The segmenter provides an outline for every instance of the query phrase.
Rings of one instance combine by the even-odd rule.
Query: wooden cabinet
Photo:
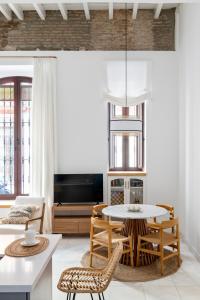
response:
[[[92,205],[64,205],[58,206],[54,204],[52,211],[52,221],[53,233],[72,234],[88,234],[90,231],[90,220],[92,213]]]
[[[127,173],[123,172],[124,173],[116,172],[112,172],[109,174],[108,172],[108,204],[110,205],[125,204],[134,204],[138,203],[140,204],[145,203],[146,195],[146,187],[145,182],[146,178],[145,177],[146,173],[136,174],[128,172]]]

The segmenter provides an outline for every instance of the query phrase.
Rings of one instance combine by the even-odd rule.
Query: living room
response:
[[[114,299],[118,297],[144,299],[199,299],[200,291],[199,236],[198,213],[199,183],[199,152],[200,143],[198,139],[199,114],[200,40],[200,4],[196,1],[136,1],[92,1],[11,0],[0,3],[0,161],[0,252],[2,258],[0,262],[0,299],[76,299],[98,299]],[[86,292],[75,277],[71,281],[71,286],[61,274],[65,270],[81,266],[97,272],[112,261],[114,242],[106,260],[98,257],[91,245],[93,227],[99,220],[110,226],[115,226],[113,236],[117,235],[124,238],[128,250],[119,259],[105,289]],[[147,224],[154,225],[151,235],[157,234],[166,218],[172,222],[172,235],[179,231],[170,253],[173,257],[162,261],[161,247],[154,247],[155,241],[146,249],[140,249],[140,240],[146,236]],[[20,217],[27,213],[27,204],[34,210],[25,221],[10,220],[12,213],[19,214],[17,209],[26,209]],[[26,245],[26,239],[34,235],[37,244]],[[101,212],[94,211],[97,204],[105,206]],[[38,220],[32,222],[33,215]],[[181,243],[179,254],[179,235]],[[104,252],[100,252],[101,256],[106,256]],[[17,278],[19,271],[22,276]],[[77,289],[72,288],[77,283]]]

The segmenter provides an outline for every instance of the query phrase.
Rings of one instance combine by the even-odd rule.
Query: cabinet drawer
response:
[[[54,221],[54,226],[53,231],[57,233],[74,233],[78,232],[79,228],[78,220],[74,219],[59,218],[55,218]]]
[[[54,218],[53,232],[56,233],[89,233],[90,231],[90,218],[83,218],[85,219],[77,218]]]
[[[80,221],[79,224],[79,233],[89,233],[90,231],[90,218],[87,219],[83,221]]]

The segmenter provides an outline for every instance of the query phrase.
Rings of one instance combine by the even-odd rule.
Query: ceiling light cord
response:
[[[125,5],[125,105],[127,108],[128,104],[128,97],[127,92],[128,88],[127,83],[128,71],[128,17],[127,2]]]

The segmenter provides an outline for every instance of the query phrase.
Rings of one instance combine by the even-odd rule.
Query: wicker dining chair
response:
[[[164,208],[168,211],[169,215],[169,219],[171,220],[174,219],[175,214],[174,211],[174,206],[166,204],[156,204],[156,206],[163,208]],[[156,224],[156,217],[154,217],[154,221]]]
[[[163,265],[165,261],[175,256],[177,259],[178,268],[180,265],[180,246],[179,223],[177,217],[176,219],[166,221],[162,221],[162,223],[156,223],[154,226],[156,230],[155,232],[150,233],[143,236],[139,236],[138,240],[137,253],[137,266],[139,266],[140,254],[140,252],[147,253],[157,256],[160,258],[160,267],[161,275],[163,275],[164,267]],[[149,249],[145,247],[149,243],[154,245],[154,249]],[[172,248],[172,251],[168,253],[165,253],[165,249],[163,248],[168,247]],[[171,229],[174,228],[174,232],[169,234],[168,229]]]
[[[124,254],[128,253],[130,257],[130,263],[132,267],[133,265],[133,245],[132,236],[125,236],[119,233],[115,232],[116,226],[109,223],[109,221],[91,217],[90,242],[90,267],[92,267],[92,264],[93,256],[96,256],[100,258],[105,260],[109,260],[111,256],[113,249],[113,245],[119,242],[123,242],[123,254]],[[102,252],[98,251],[104,249],[108,250],[104,253],[100,253]],[[97,234],[96,230],[98,230]]]
[[[103,220],[103,215],[102,210],[108,206],[107,204],[96,204],[98,205],[94,205],[92,209],[92,216],[95,217],[102,218]]]
[[[106,204],[99,204],[94,206],[93,205],[92,212],[92,217],[98,217],[100,219],[106,219],[108,218],[104,216],[102,210],[107,207],[109,206]],[[114,226],[115,224],[116,226],[117,227],[113,230],[119,232],[124,228],[124,226],[123,222],[119,221],[110,220],[112,219],[110,217],[109,219],[109,223]]]
[[[163,208],[164,208],[168,211],[169,215],[169,220],[173,220],[175,216],[174,207],[172,205],[164,204],[156,204],[156,206]],[[157,224],[157,220],[155,216],[153,219],[153,222],[149,222],[148,225],[149,230],[152,231],[156,231],[156,229],[154,225]],[[172,232],[173,234],[175,230],[173,226],[172,228]]]
[[[107,266],[102,269],[88,268],[84,268],[80,267],[70,268],[63,271],[59,280],[57,287],[59,290],[67,294],[67,300],[75,300],[76,294],[86,293],[90,294],[92,300],[93,300],[93,294],[98,294],[99,300],[105,300],[104,296],[104,292],[107,288],[111,280],[116,267],[121,257],[123,251],[123,247],[122,243],[117,243],[116,246],[108,263]]]

